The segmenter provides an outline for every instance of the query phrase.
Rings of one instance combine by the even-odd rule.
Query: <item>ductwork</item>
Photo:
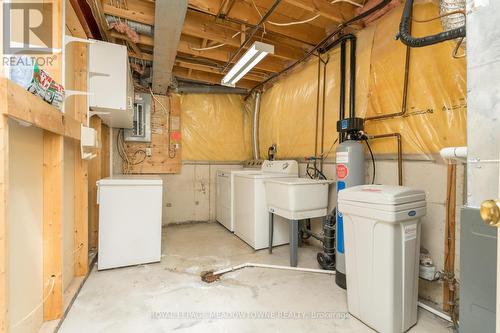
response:
[[[196,83],[191,83],[177,79],[180,84],[175,88],[175,92],[183,94],[237,94],[244,95],[248,94],[248,89],[226,87],[215,85],[204,85]]]
[[[440,15],[442,16],[441,20],[443,28],[446,31],[455,29],[460,27],[464,27],[466,23],[466,18],[465,14],[466,6],[466,0],[440,0]],[[460,46],[465,50],[466,46],[465,36]],[[448,15],[453,12],[456,14]]]
[[[152,36],[153,36],[154,32],[154,27],[150,25],[143,24],[138,22],[127,20],[126,22],[128,26],[139,34],[143,35]],[[109,15],[105,15],[106,20],[108,24],[114,23],[120,21],[116,17]]]
[[[258,92],[255,95],[254,109],[253,114],[253,129],[252,133],[253,151],[253,159],[255,160],[259,160],[260,158],[259,135],[259,116],[260,112],[261,94],[262,93]]]

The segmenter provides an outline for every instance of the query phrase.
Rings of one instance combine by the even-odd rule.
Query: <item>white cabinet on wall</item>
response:
[[[120,128],[131,128],[133,124],[133,82],[129,66],[127,50],[126,46],[99,41],[96,41],[89,46],[89,105],[90,109],[101,117],[104,123],[111,127]]]

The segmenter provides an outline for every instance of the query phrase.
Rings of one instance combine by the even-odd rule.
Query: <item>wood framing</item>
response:
[[[7,116],[0,114],[0,197],[0,278],[0,333],[5,333],[9,331],[8,312],[8,290],[7,267],[7,216],[8,194],[9,164],[9,129]]]
[[[74,199],[74,250],[75,254],[74,259],[74,274],[76,277],[85,276],[88,272],[89,265],[88,260],[88,194],[88,163],[86,160],[82,160],[80,154],[80,142],[75,141],[74,145],[75,153],[75,173],[74,188],[75,192]]]
[[[43,133],[43,285],[46,292],[50,291],[43,305],[44,320],[53,320],[61,317],[63,310],[62,269],[63,262],[62,253],[62,228],[63,162],[64,137],[45,130]]]
[[[89,216],[89,248],[95,251],[98,247],[98,228],[99,208],[97,204],[97,188],[96,181],[102,178],[102,165],[101,158],[102,150],[97,150],[97,156],[88,162],[88,194]],[[101,137],[102,129],[102,120],[96,116],[90,117],[90,126],[96,130],[98,139],[102,145]]]
[[[49,131],[53,133],[79,140],[80,138],[80,122],[70,116],[66,116],[61,112],[51,105],[42,100],[41,98],[30,93],[18,85],[6,78],[0,76],[0,89],[5,97],[2,101],[3,106],[1,109],[3,114],[23,121],[45,130]]]
[[[172,132],[180,132],[180,116],[181,112],[179,96],[174,95],[170,96],[163,96],[157,95],[156,98],[162,103],[154,102],[154,111],[151,116],[151,125],[152,135],[150,143],[134,143],[130,142],[126,143],[127,153],[131,157],[135,151],[150,148],[152,153],[150,157],[145,157],[144,162],[130,167],[130,173],[156,174],[179,173],[181,170],[182,159],[181,158],[181,148],[174,150],[172,140]],[[163,110],[162,105],[168,109]]]

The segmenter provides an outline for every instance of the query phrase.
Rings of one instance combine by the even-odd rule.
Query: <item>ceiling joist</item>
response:
[[[128,46],[130,57],[143,62],[144,66],[153,66],[152,70],[145,73],[153,73],[153,85],[155,85],[154,77],[163,77],[160,92],[164,92],[170,80],[166,78],[172,75],[183,79],[219,85],[223,76],[221,71],[254,29],[258,29],[252,39],[245,47],[249,47],[253,41],[259,41],[274,45],[275,52],[261,61],[239,82],[238,86],[244,88],[252,88],[273,74],[281,71],[291,63],[301,58],[333,29],[343,22],[353,17],[355,6],[344,3],[331,4],[331,0],[283,0],[273,11],[266,22],[260,26],[256,26],[275,0],[127,0],[119,7],[115,6],[116,1],[108,0],[99,0],[100,28],[104,30],[108,39]],[[131,26],[138,34],[136,39],[114,30],[110,30],[104,19],[104,14],[120,18],[122,22],[130,21],[153,26],[156,36],[145,34]],[[184,20],[177,29],[178,37],[171,40],[164,35],[175,30],[169,22],[175,21],[178,15],[169,16],[173,11],[167,8],[180,2],[185,3],[187,8]]]

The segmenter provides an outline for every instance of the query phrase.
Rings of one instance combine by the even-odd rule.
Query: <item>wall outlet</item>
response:
[[[166,203],[166,205],[164,206],[168,207],[172,207],[172,203]]]
[[[149,157],[152,155],[152,149],[148,147],[146,149],[145,147],[146,156]]]

